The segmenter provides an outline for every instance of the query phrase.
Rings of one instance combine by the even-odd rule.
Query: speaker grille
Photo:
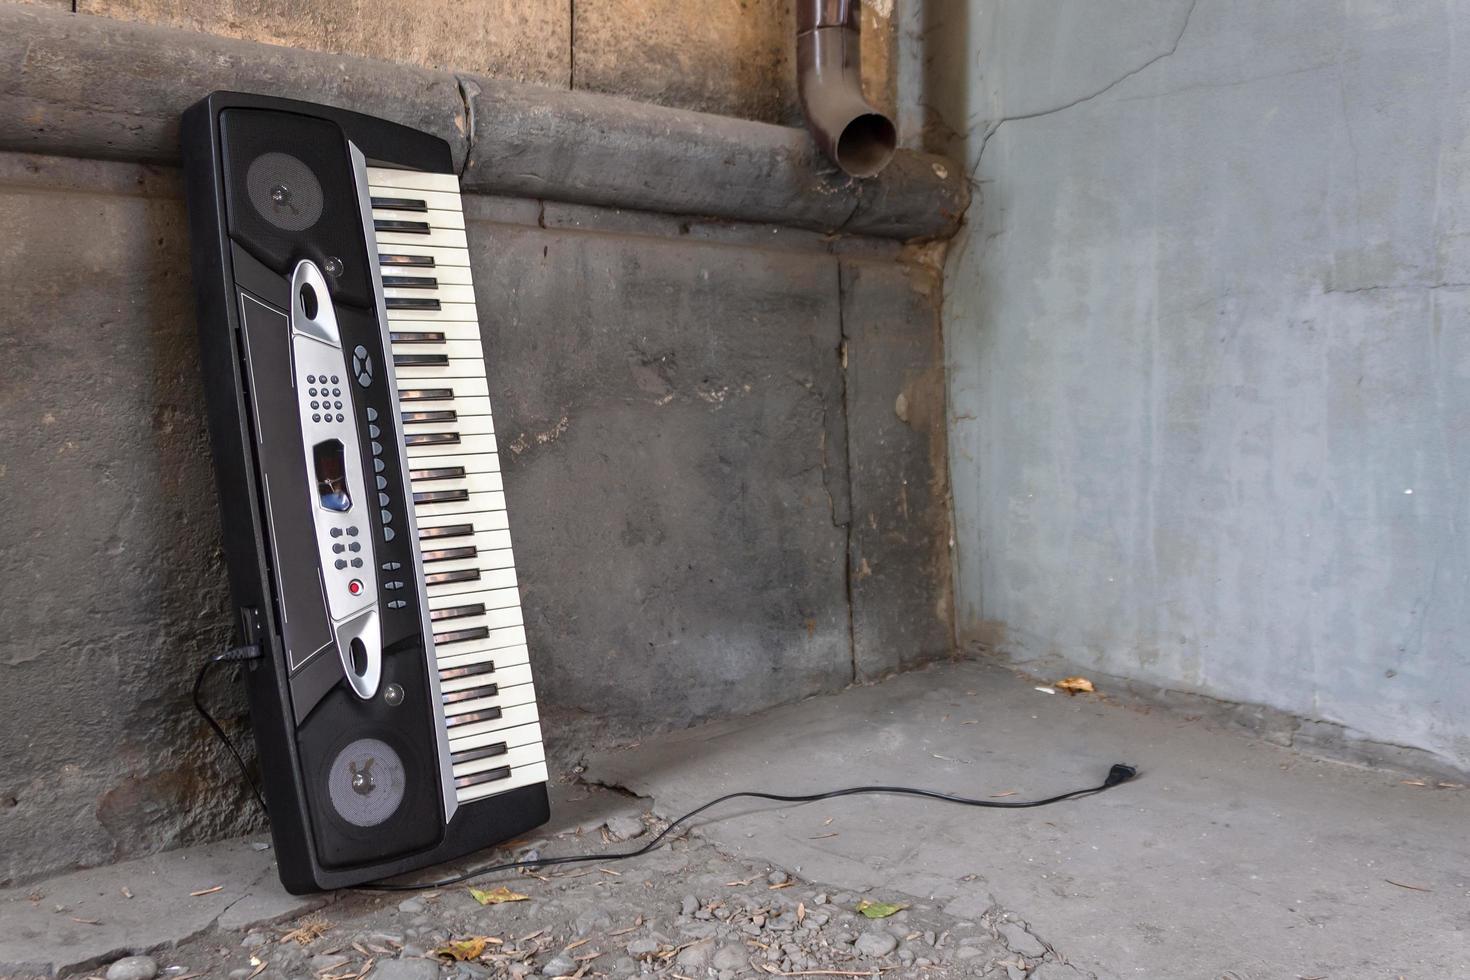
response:
[[[274,227],[293,232],[303,231],[315,225],[322,215],[324,201],[321,185],[309,166],[295,156],[281,152],[266,152],[254,159],[247,168],[246,183],[248,196],[256,211]]]
[[[339,753],[330,770],[328,778],[329,797],[337,814],[349,823],[361,827],[371,827],[382,823],[395,813],[405,795],[405,773],[401,758],[390,746],[376,739],[364,738],[351,743]]]

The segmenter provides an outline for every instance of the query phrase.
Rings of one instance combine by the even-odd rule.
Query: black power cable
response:
[[[880,785],[852,787],[811,794],[789,795],[752,791],[737,791],[714,799],[677,818],[642,847],[623,853],[578,855],[506,862],[473,869],[452,877],[422,884],[404,884],[381,882],[359,886],[366,890],[389,891],[413,891],[441,888],[498,872],[591,862],[603,863],[642,856],[657,847],[675,828],[701,813],[724,802],[742,798],[766,800],[783,803],[804,803],[863,794],[901,795],[932,799],[968,806],[1001,809],[1021,809],[1039,807],[1099,793],[1128,781],[1137,775],[1137,767],[1117,762],[1111,768],[1104,782],[1096,786],[1072,791],[1041,799],[1020,801],[977,799],[918,788]]]
[[[244,779],[250,787],[257,803],[268,821],[269,815],[262,793],[249,772],[244,759],[222,728],[205,707],[202,700],[202,689],[209,672],[215,666],[222,663],[238,663],[260,658],[262,654],[261,648],[256,644],[235,647],[211,657],[201,666],[193,688],[193,702],[195,707],[233,757],[237,764]]]
[[[1045,806],[1099,793],[1133,779],[1138,774],[1135,766],[1115,762],[1102,784],[1038,799],[1020,801],[972,798],[914,787],[875,785],[851,787],[810,794],[789,795],[754,791],[739,791],[720,796],[678,817],[643,846],[623,853],[574,855],[507,862],[472,869],[452,877],[421,884],[380,882],[358,886],[366,890],[389,891],[415,891],[445,887],[483,876],[507,871],[594,862],[606,862],[635,858],[651,852],[676,828],[703,812],[728,801],[745,798],[793,804],[800,804],[857,795],[874,794],[918,797],[974,807],[1000,809],[1024,809]],[[194,706],[234,758],[263,812],[268,815],[264,800],[242,757],[221,727],[204,707],[201,698],[202,687],[210,669],[218,664],[249,661],[263,656],[259,645],[253,644],[234,648],[212,657],[201,667],[194,686]]]

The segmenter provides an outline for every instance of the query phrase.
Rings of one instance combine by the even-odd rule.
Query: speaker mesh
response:
[[[331,768],[328,778],[329,797],[338,815],[355,826],[368,827],[382,823],[395,813],[403,799],[405,791],[405,774],[402,760],[390,746],[376,739],[364,738],[351,743],[339,753]]]
[[[321,218],[324,200],[321,184],[308,166],[295,156],[280,152],[267,152],[254,159],[247,168],[246,185],[249,199],[259,214],[275,227],[298,233],[311,227]]]

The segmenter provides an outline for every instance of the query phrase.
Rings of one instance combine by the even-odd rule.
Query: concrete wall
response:
[[[556,87],[622,95],[662,105],[789,124],[799,122],[793,53],[795,22],[791,0],[361,0],[352,3],[288,0],[20,0],[109,18],[171,26],[234,38],[480,74]],[[893,56],[895,37],[894,0],[863,0],[863,52],[871,97],[890,112],[896,108]]]
[[[1423,750],[1446,764],[1470,769],[1470,514],[1466,508],[1470,413],[1470,63],[1456,42],[1470,31],[1470,3],[1174,0],[988,2],[930,6],[918,33],[950,53],[930,63],[931,137],[963,152],[984,196],[948,260],[946,313],[961,635],[1024,659],[1056,654],[1087,669],[1272,708],[1314,722],[1301,729]]]

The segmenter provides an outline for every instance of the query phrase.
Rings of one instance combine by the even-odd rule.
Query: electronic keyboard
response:
[[[460,195],[449,146],[437,137],[361,114],[296,101],[216,92],[184,113],[182,135],[203,368],[231,588],[246,638],[263,652],[247,669],[252,721],[282,882],[293,893],[347,886],[434,864],[518,835],[548,819],[547,769],[520,605]]]

